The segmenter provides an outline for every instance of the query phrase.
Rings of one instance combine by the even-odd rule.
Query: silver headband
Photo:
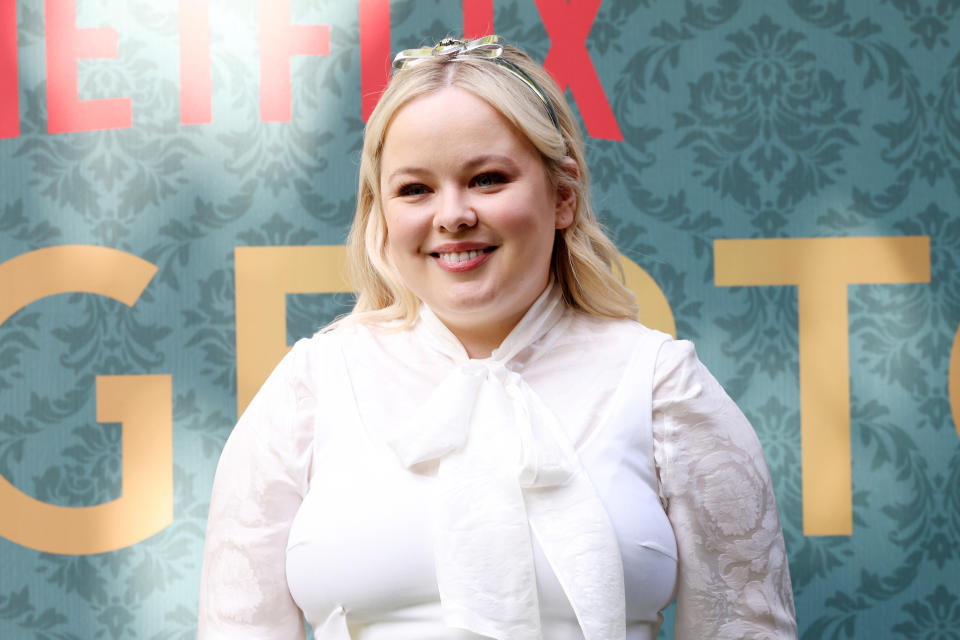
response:
[[[408,68],[426,59],[437,57],[443,57],[453,60],[472,58],[486,59],[506,70],[523,82],[539,97],[546,107],[551,120],[559,132],[560,125],[553,105],[546,93],[535,80],[514,63],[502,57],[506,40],[498,35],[489,35],[481,38],[467,41],[448,38],[442,40],[433,47],[426,46],[414,49],[403,50],[396,55],[392,64],[393,68],[399,70]]]

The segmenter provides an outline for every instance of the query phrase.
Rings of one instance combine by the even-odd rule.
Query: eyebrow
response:
[[[499,154],[482,154],[471,158],[463,165],[463,169],[468,172],[489,163],[496,163],[507,165],[509,169],[516,169],[517,165],[515,161],[510,156]],[[385,178],[388,183],[399,175],[407,174],[415,176],[421,176],[430,173],[430,170],[422,167],[412,166],[398,167]]]
[[[496,163],[507,164],[512,168],[516,167],[516,162],[509,156],[498,154],[482,154],[471,159],[465,164],[465,168],[469,169],[473,169],[484,164],[491,163]]]

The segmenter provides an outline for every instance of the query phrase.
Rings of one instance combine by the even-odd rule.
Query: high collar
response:
[[[555,415],[515,369],[529,347],[532,355],[547,350],[566,309],[559,287],[552,281],[489,359],[470,359],[462,344],[427,306],[423,305],[415,331],[423,346],[448,359],[451,365],[436,388],[407,419],[393,420],[383,438],[405,468],[412,469],[420,463],[437,460],[437,512],[434,524],[438,586],[447,624],[487,636],[517,640],[542,640],[531,536],[535,535],[576,614],[586,640],[622,640],[625,636],[623,575],[617,540],[608,516],[565,431]]]
[[[560,286],[552,278],[547,286],[516,325],[497,348],[493,350],[488,358],[478,359],[507,363],[522,351],[542,338],[558,323],[566,309]],[[455,364],[463,364],[471,359],[461,342],[426,303],[422,302],[415,331],[419,339],[431,348],[447,357]]]

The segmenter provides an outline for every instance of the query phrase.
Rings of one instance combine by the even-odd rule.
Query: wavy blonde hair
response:
[[[634,294],[625,287],[616,248],[602,230],[590,205],[588,173],[580,129],[565,99],[546,71],[520,50],[507,45],[501,56],[519,67],[539,85],[553,104],[560,128],[555,126],[543,101],[527,84],[498,64],[482,58],[435,56],[396,72],[366,124],[361,158],[356,213],[347,241],[349,276],[357,298],[353,311],[347,318],[353,321],[413,325],[420,303],[392,264],[387,251],[388,234],[381,202],[380,177],[383,143],[394,115],[413,99],[454,85],[484,100],[505,117],[539,150],[551,186],[572,189],[578,199],[572,224],[556,232],[551,267],[552,277],[559,283],[565,304],[590,314],[614,318],[635,318],[637,310]],[[570,172],[568,158],[572,159],[579,171]]]

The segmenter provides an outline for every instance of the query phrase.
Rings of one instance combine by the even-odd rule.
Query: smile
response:
[[[447,271],[459,273],[460,272],[470,271],[477,268],[486,262],[490,255],[497,247],[495,245],[481,249],[473,249],[461,251],[456,251],[434,252],[429,255],[435,259],[438,266]]]
[[[437,254],[440,259],[447,262],[456,263],[463,262],[477,257],[483,253],[483,251],[475,250],[447,253],[441,253]]]

